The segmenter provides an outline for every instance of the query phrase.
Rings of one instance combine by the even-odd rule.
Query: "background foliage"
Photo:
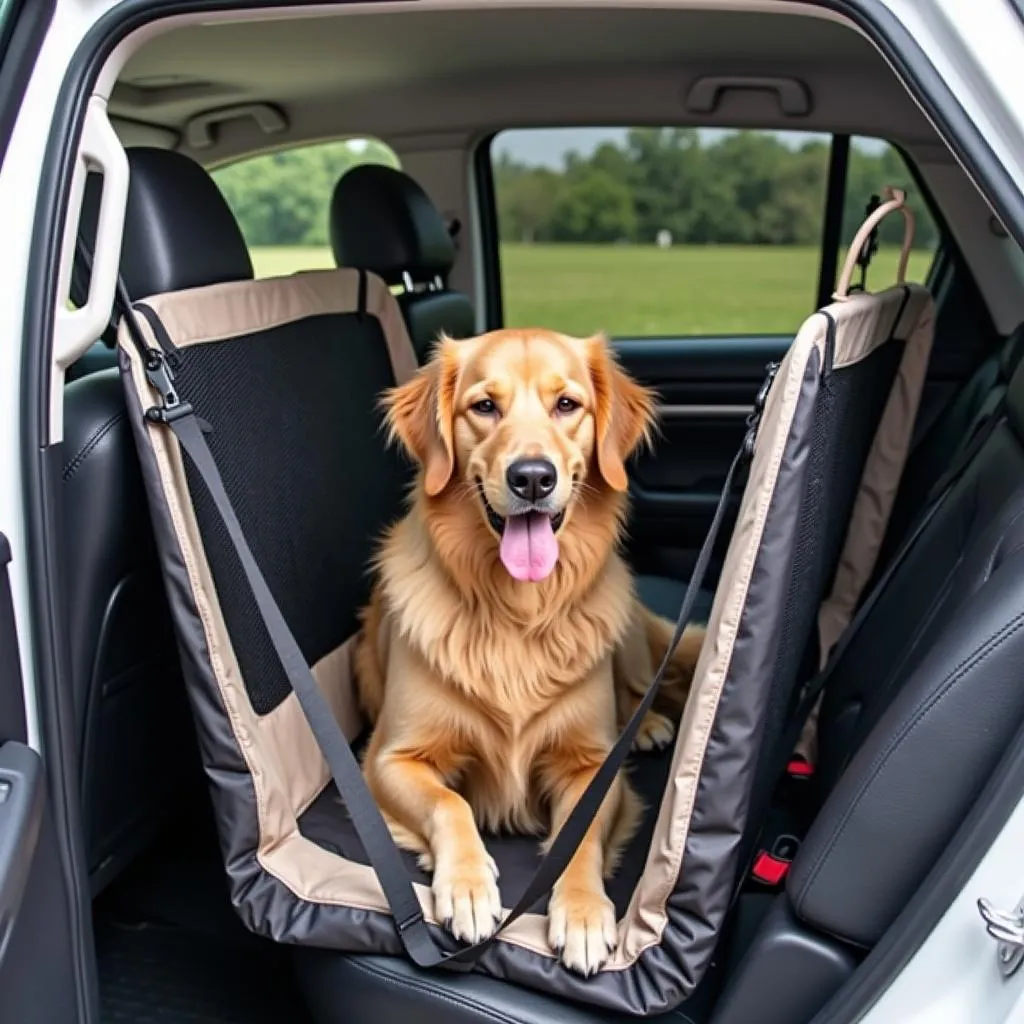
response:
[[[371,163],[398,167],[398,160],[388,146],[378,141],[360,139],[306,146],[277,152],[241,161],[215,171],[213,176],[239,221],[246,241],[251,246],[325,245],[328,241],[328,208],[333,188],[343,173],[356,164]]]
[[[670,231],[674,245],[807,245],[820,243],[830,147],[823,141],[811,138],[796,149],[769,132],[739,131],[706,141],[696,129],[637,129],[629,132],[624,147],[605,142],[588,157],[569,153],[562,171],[523,165],[505,156],[496,162],[495,185],[503,240],[523,242],[607,243],[612,242],[654,243],[660,231]],[[890,147],[874,153],[853,147],[848,170],[843,238],[847,242],[864,216],[865,203],[886,184],[902,186],[912,198],[916,189],[898,152]],[[927,216],[918,216],[917,248],[932,249],[936,241],[935,228]],[[900,218],[888,218],[880,230],[881,244],[900,241],[902,230]],[[920,200],[913,205],[924,214]]]

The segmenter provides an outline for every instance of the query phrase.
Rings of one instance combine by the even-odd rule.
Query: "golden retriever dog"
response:
[[[640,605],[630,571],[618,551],[627,509],[625,460],[651,432],[655,397],[620,369],[603,337],[575,338],[544,330],[502,330],[458,342],[442,338],[431,361],[415,378],[383,396],[391,433],[419,464],[408,513],[386,534],[375,562],[375,581],[355,654],[359,698],[373,729],[364,757],[364,774],[399,846],[417,853],[431,878],[436,914],[457,938],[473,943],[492,934],[502,913],[495,866],[479,830],[555,835],[643,696],[671,639],[672,626]],[[615,911],[603,887],[640,819],[640,802],[621,771],[585,838],[550,894],[548,939],[566,966],[585,975],[597,971],[617,944]],[[643,722],[635,746],[648,750],[670,742],[703,638],[703,629],[691,628],[682,636],[655,710]]]

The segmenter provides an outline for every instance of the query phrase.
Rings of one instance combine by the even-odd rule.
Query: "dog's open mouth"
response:
[[[565,520],[565,510],[553,514],[533,510],[520,514],[503,517],[496,512],[487,500],[482,483],[478,480],[478,490],[490,526],[501,537],[499,551],[502,563],[513,578],[522,581],[539,582],[549,576],[558,560],[559,547],[556,535]]]

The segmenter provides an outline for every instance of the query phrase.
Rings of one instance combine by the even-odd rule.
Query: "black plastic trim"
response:
[[[836,285],[839,250],[842,240],[842,225],[845,200],[851,138],[849,134],[833,134],[831,140],[825,200],[825,212],[822,229],[816,308],[821,308],[829,304]]]
[[[15,925],[37,849],[45,802],[45,789],[42,762],[38,754],[28,746],[15,742],[0,744],[0,950],[4,949]]]
[[[483,304],[486,330],[495,330],[504,326],[504,315],[500,249],[500,236],[491,149],[498,132],[492,132],[479,142],[473,153],[473,168],[477,201],[479,236],[479,246],[483,256]]]
[[[39,52],[56,8],[56,0],[21,0],[12,12],[0,38],[0,165],[4,160],[16,120]]]

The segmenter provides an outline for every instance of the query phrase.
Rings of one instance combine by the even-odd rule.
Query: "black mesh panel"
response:
[[[357,629],[356,613],[369,592],[368,561],[383,527],[398,514],[408,471],[398,453],[385,453],[377,398],[394,380],[378,320],[353,314],[320,315],[244,337],[183,348],[176,384],[213,431],[206,438],[243,530],[270,588],[309,665],[336,648]],[[226,532],[201,480],[185,459],[186,472],[200,531],[224,616],[252,705],[259,715],[273,709],[291,692]]]

